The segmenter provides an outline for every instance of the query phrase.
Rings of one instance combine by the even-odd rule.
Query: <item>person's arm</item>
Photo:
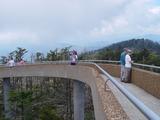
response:
[[[130,64],[134,63],[133,62],[130,56],[131,55],[127,55],[127,59]]]
[[[78,59],[78,57],[79,56],[75,55],[76,59]]]

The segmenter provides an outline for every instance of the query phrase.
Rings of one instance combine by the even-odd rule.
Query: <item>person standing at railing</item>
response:
[[[25,65],[25,61],[22,59],[16,64],[19,65]]]
[[[128,82],[126,83],[131,82],[131,66],[132,62],[130,54],[131,56],[132,52],[130,49],[125,50],[127,51],[125,58],[125,77],[124,82]]]
[[[11,67],[15,66],[15,62],[12,57],[7,63],[7,66]]]
[[[120,72],[121,70],[120,76],[120,80],[123,81],[124,81],[125,77],[125,58],[127,51],[126,53],[127,48],[122,49],[125,50],[121,53],[120,58],[121,69]]]
[[[70,64],[72,65],[76,65],[78,58],[77,52],[74,50],[70,53],[70,57],[71,63]]]

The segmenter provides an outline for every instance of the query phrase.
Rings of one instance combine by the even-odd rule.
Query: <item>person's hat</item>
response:
[[[123,48],[124,51],[127,51],[129,49],[127,48]]]
[[[132,50],[128,49],[127,50],[128,53],[132,53]]]

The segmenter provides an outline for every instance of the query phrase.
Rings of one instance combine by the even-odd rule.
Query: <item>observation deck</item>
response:
[[[132,69],[132,76],[131,83],[124,83],[120,82],[119,78],[120,74],[120,67],[117,62],[113,61],[82,61],[78,63],[78,64],[74,66],[70,65],[67,61],[58,61],[56,62],[47,62],[34,64],[30,64],[12,67],[8,67],[2,66],[0,68],[0,78],[3,79],[3,94],[5,114],[9,119],[11,114],[7,113],[10,111],[8,99],[9,90],[10,78],[15,77],[28,77],[32,76],[47,77],[53,77],[70,79],[74,80],[74,90],[75,88],[73,99],[74,97],[74,120],[84,120],[84,103],[83,96],[84,96],[82,88],[81,83],[89,85],[91,89],[95,118],[97,120],[149,120],[147,119],[154,120],[160,120],[160,73],[156,73],[152,71],[145,70],[135,67],[137,66],[146,67],[136,63]],[[151,69],[160,69],[158,67]],[[147,67],[152,67],[151,65]]]

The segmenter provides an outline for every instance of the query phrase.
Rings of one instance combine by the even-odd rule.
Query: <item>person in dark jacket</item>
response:
[[[121,71],[120,76],[120,80],[123,81],[124,81],[125,77],[125,57],[127,52],[127,48],[122,49],[125,50],[121,53],[120,57]]]

